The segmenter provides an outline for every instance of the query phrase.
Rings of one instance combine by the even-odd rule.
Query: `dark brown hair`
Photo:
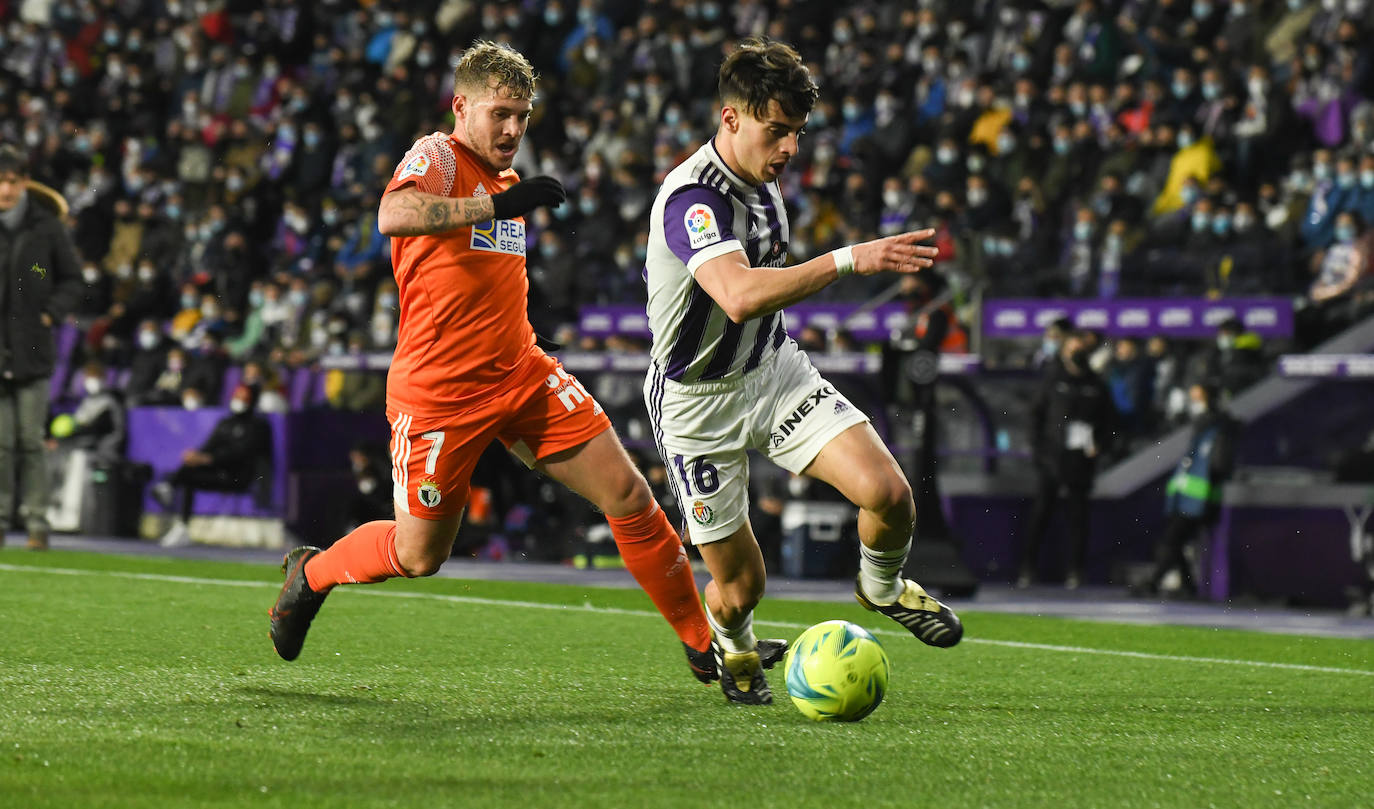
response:
[[[818,98],[818,88],[797,51],[787,44],[760,37],[752,37],[742,41],[723,61],[718,74],[718,96],[722,104],[741,107],[754,118],[761,118],[767,113],[770,101],[776,100],[784,115],[792,119],[810,113]]]
[[[29,174],[28,162],[24,153],[17,148],[9,144],[0,144],[0,175],[13,174],[21,178],[27,178]]]

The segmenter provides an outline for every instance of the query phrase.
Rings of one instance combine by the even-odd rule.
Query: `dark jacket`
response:
[[[1030,437],[1035,462],[1041,473],[1055,477],[1072,486],[1090,485],[1095,473],[1096,457],[1110,455],[1117,440],[1117,417],[1110,392],[1099,376],[1088,368],[1078,375],[1071,374],[1061,359],[1047,365],[1043,383],[1031,405]],[[1083,427],[1077,425],[1084,425],[1091,429],[1091,441],[1096,450],[1095,455],[1089,455],[1084,447],[1069,447],[1079,439]]]
[[[271,427],[264,418],[251,410],[246,412],[227,416],[218,422],[210,435],[200,449],[210,457],[213,466],[226,471],[235,484],[246,487],[271,466],[272,442]]]
[[[1166,487],[1166,513],[1196,518],[1214,518],[1221,498],[1222,486],[1231,476],[1234,468],[1236,438],[1239,428],[1238,422],[1223,411],[1204,414],[1194,423],[1188,449],[1176,467]]]
[[[150,404],[156,397],[153,392],[157,381],[166,367],[167,353],[174,343],[168,338],[164,337],[153,349],[135,349],[130,364],[131,372],[125,390],[131,405],[139,405]]]
[[[83,295],[80,270],[69,232],[41,193],[28,191],[26,209],[20,228],[12,232],[0,223],[0,377],[23,381],[50,376],[54,369],[55,346],[52,328],[43,324],[42,317],[46,313],[55,324],[76,307]]]

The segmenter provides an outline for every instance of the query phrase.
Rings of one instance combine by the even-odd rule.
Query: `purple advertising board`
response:
[[[1038,337],[1047,325],[1060,317],[1070,317],[1078,327],[1100,331],[1110,336],[1155,336],[1190,338],[1214,336],[1220,323],[1232,317],[1240,318],[1247,329],[1266,337],[1287,337],[1293,332],[1293,307],[1290,299],[1279,297],[1248,297],[1219,299],[1151,298],[1109,300],[1005,299],[984,301],[982,309],[982,333],[988,338]]]
[[[1221,322],[1233,316],[1240,318],[1247,328],[1265,337],[1288,337],[1293,332],[1293,310],[1290,298],[1269,296],[1215,299],[1195,298],[1151,298],[1107,300],[1029,299],[987,300],[982,305],[982,334],[995,338],[1033,337],[1040,335],[1046,325],[1059,317],[1068,316],[1080,327],[1101,331],[1111,336],[1161,336],[1185,338],[1212,337]],[[824,303],[800,304],[786,309],[788,330],[795,335],[804,325],[823,329],[844,328],[861,341],[885,340],[895,330],[905,330],[909,313],[902,303],[890,303],[862,312],[858,304]],[[581,333],[598,337],[617,335],[647,338],[650,334],[643,305],[608,305],[582,307],[580,315]]]
[[[131,460],[152,465],[155,480],[160,480],[179,468],[184,450],[201,446],[219,421],[229,414],[227,408],[214,407],[191,411],[176,407],[147,407],[131,407],[128,413],[128,456]],[[274,475],[271,485],[271,505],[264,509],[253,503],[248,510],[252,515],[277,514],[284,509],[287,493],[287,417],[284,413],[261,414],[271,427],[273,434],[272,463]],[[225,504],[229,500],[251,502],[251,496],[228,493],[205,492],[198,494],[195,504],[196,513],[220,513],[226,511]],[[145,500],[145,510],[162,511],[161,507],[148,495]]]
[[[905,330],[908,318],[905,306],[900,303],[885,304],[870,310],[860,311],[860,304],[819,303],[811,304],[802,303],[785,309],[787,329],[794,335],[805,326],[812,326],[824,330],[835,328],[844,329],[863,341],[886,340],[893,330]],[[644,338],[651,337],[644,305],[603,305],[581,307],[579,328],[582,334],[598,337],[617,335]]]

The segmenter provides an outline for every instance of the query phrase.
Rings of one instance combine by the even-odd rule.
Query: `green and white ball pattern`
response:
[[[788,694],[802,714],[817,721],[858,721],[869,715],[882,701],[886,691],[890,672],[890,662],[880,642],[864,628],[844,620],[832,620],[814,625],[803,632],[790,647],[784,662]]]

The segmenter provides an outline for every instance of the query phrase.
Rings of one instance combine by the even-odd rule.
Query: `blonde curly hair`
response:
[[[515,99],[533,99],[537,76],[530,62],[520,53],[509,46],[485,40],[478,40],[464,52],[454,70],[454,94],[466,95],[487,90],[502,91]]]

